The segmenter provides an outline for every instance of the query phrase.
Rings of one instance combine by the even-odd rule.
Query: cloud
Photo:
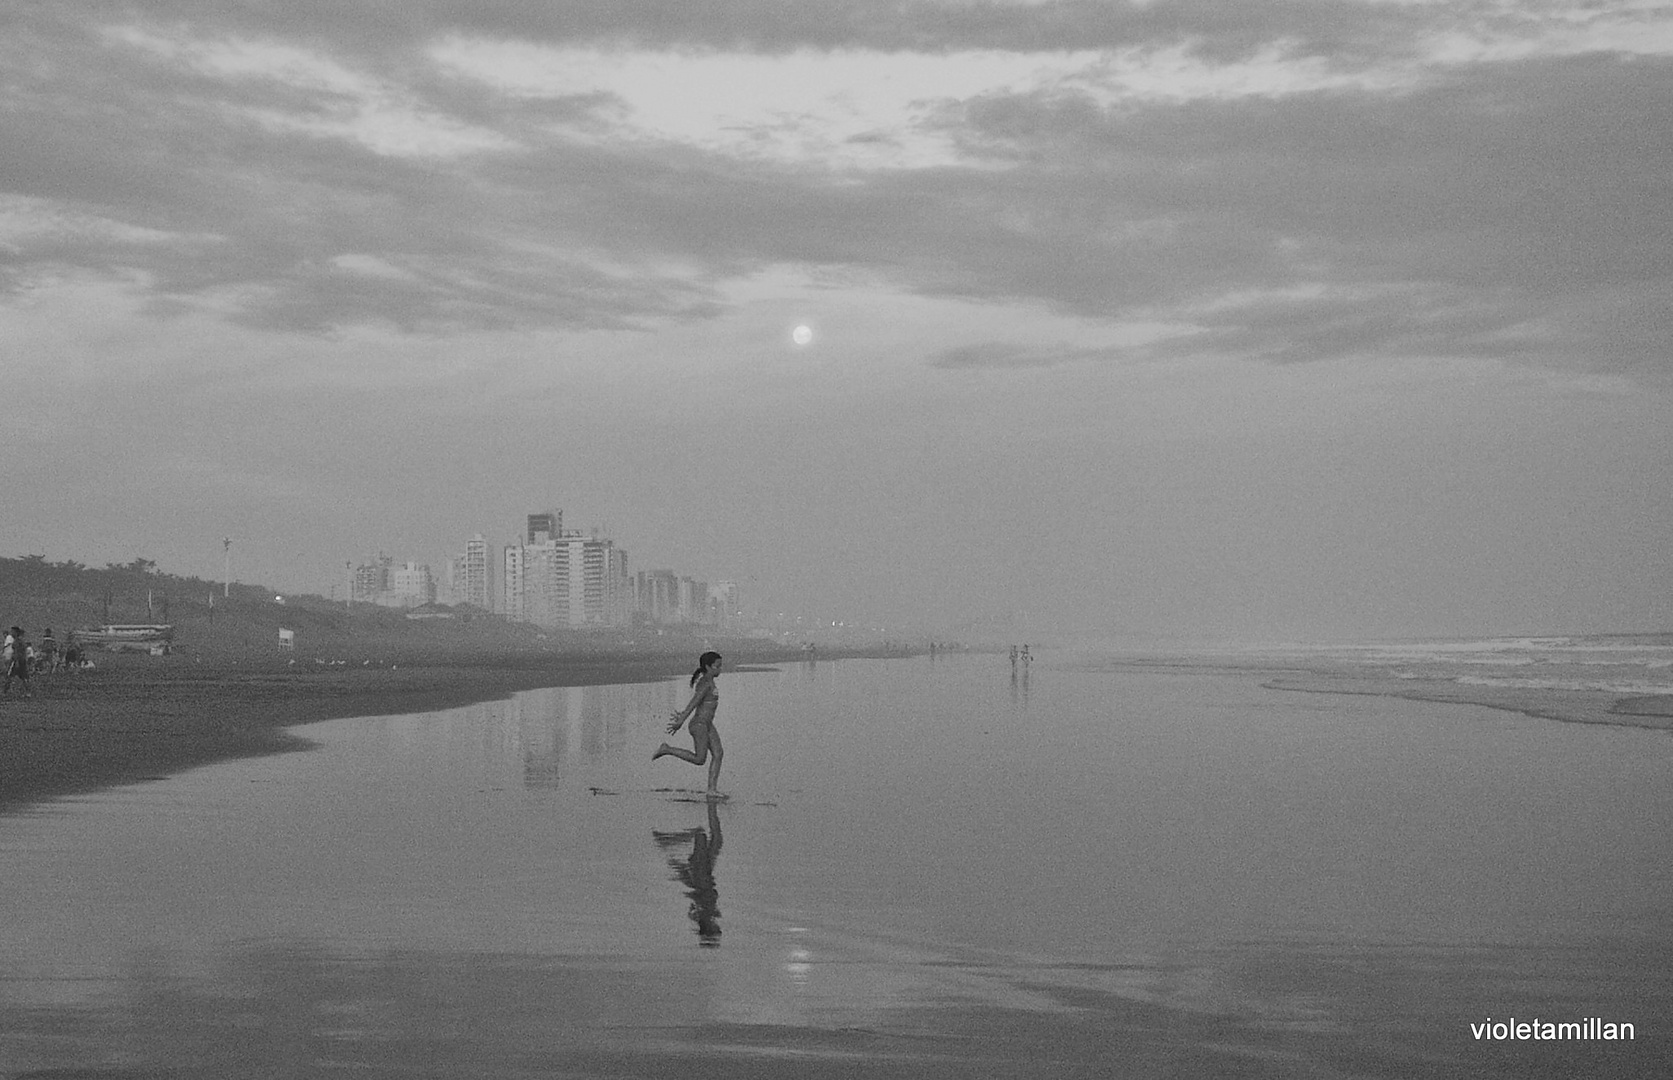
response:
[[[474,329],[633,327],[721,312],[726,284],[780,265],[857,276],[921,295],[1036,308],[1096,321],[1157,321],[1196,329],[1145,346],[1153,356],[1204,350],[1283,361],[1386,354],[1499,356],[1646,374],[1665,369],[1673,162],[1658,131],[1673,91],[1670,5],[1291,3],[1092,4],[572,5],[155,5],[138,24],[126,8],[30,15],[0,51],[15,79],[1,121],[0,285],[16,291],[65,271],[100,273],[147,291],[158,313],[193,306],[256,326],[318,333],[364,324],[432,334]],[[939,367],[1062,361],[1069,352],[941,354]]]
[[[1589,3],[1584,0],[1289,0],[1172,0],[1166,3],[1078,0],[1034,2],[965,2],[961,0],[834,0],[820,4],[786,5],[773,0],[688,0],[684,3],[571,0],[562,4],[499,0],[460,4],[447,0],[412,0],[398,5],[342,3],[337,0],[270,0],[227,5],[194,0],[153,0],[145,5],[148,17],[160,26],[212,25],[230,33],[332,41],[369,55],[409,55],[450,34],[612,50],[726,52],[784,56],[801,51],[869,50],[930,55],[962,51],[1048,52],[1189,44],[1204,58],[1225,63],[1246,58],[1282,41],[1299,56],[1319,56],[1365,64],[1421,56],[1468,62],[1562,51],[1669,51],[1666,0]],[[76,4],[78,13],[113,22],[130,16],[129,5]]]
[[[0,161],[0,188],[6,195],[0,283],[17,290],[67,272],[88,271],[142,283],[164,310],[194,305],[257,325],[314,332],[368,321],[423,331],[520,325],[611,326],[701,312],[713,300],[706,286],[654,268],[611,267],[553,234],[530,244],[530,222],[517,219],[553,182],[523,172],[533,190],[498,190],[442,163],[465,152],[456,144],[441,146],[365,104],[372,98],[401,96],[321,55],[296,48],[221,46],[190,37],[159,43],[150,36],[61,33],[13,42],[12,59],[31,51],[58,58],[0,117],[0,137],[17,152]],[[343,257],[375,257],[388,273],[344,274]],[[470,95],[454,95],[448,107],[469,112]],[[441,136],[475,126],[461,123],[434,129]],[[421,121],[434,110],[415,106],[408,117]]]
[[[983,368],[1042,368],[1083,361],[1108,359],[1120,355],[1119,350],[1082,348],[1060,344],[1042,346],[997,342],[949,348],[936,354],[929,361],[931,367],[953,370],[963,370]]]
[[[1031,293],[1081,314],[1144,312],[1161,319],[1194,316],[1227,350],[1303,359],[1376,349],[1508,354],[1642,372],[1667,361],[1653,343],[1665,321],[1673,267],[1673,147],[1648,135],[1673,96],[1673,61],[1580,55],[1459,71],[1422,89],[1396,94],[1330,93],[1119,111],[1060,96],[985,100],[968,108],[966,137],[1016,165],[977,199],[1029,225],[1009,238],[1010,255],[972,285],[996,297]],[[1213,313],[1193,309],[1223,293],[1291,288],[1323,280],[1331,292]],[[1538,316],[1549,328],[1510,347],[1505,333]],[[1587,312],[1605,310],[1615,332],[1599,343]],[[1122,228],[1135,221],[1160,223],[1147,233]]]

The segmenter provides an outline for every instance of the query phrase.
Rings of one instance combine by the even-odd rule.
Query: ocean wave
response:
[[[1673,668],[1673,644],[1663,634],[1645,640],[1569,637],[1526,637],[1370,644],[1332,650],[1321,649],[1314,655],[1331,655],[1350,662],[1379,667],[1428,665],[1443,668],[1518,668],[1538,665],[1556,667],[1565,665],[1659,671]]]
[[[1386,655],[1447,655],[1463,653],[1495,653],[1549,650],[1579,647],[1579,640],[1571,637],[1518,637],[1479,639],[1373,643],[1339,650],[1345,652],[1359,652]]]
[[[1652,670],[1659,670],[1673,667],[1673,658],[1663,659],[1644,658],[1640,659],[1632,659],[1621,657],[1601,659],[1590,659],[1578,657],[1554,657],[1536,661],[1545,664],[1565,664],[1584,667],[1588,666],[1634,668],[1642,668]]]
[[[1604,692],[1627,694],[1660,695],[1673,695],[1673,684],[1640,680],[1590,680],[1568,679],[1506,678],[1476,676],[1460,676],[1452,680],[1460,684],[1506,688]]]
[[[1387,666],[1407,666],[1424,663],[1455,666],[1514,667],[1531,665],[1548,662],[1540,657],[1495,655],[1491,656],[1459,655],[1440,655],[1414,653],[1380,658],[1366,658],[1361,661],[1370,665]]]

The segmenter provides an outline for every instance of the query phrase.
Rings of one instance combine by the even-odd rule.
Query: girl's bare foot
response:
[[[666,755],[670,752],[670,746],[664,741],[653,755],[652,760],[654,761]]]

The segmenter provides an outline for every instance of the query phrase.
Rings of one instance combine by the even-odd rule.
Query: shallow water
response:
[[[433,714],[336,721],[297,729],[316,750],[214,766],[0,820],[0,1076],[67,1067],[92,1075],[313,1075],[352,1066],[404,1075],[544,1075],[562,1069],[632,1075],[695,1059],[718,1075],[783,1066],[907,1073],[1214,1075],[1662,1075],[1671,1060],[1665,1018],[1673,1015],[1673,741],[1660,733],[1556,724],[1483,709],[1261,690],[1251,674],[1092,672],[1037,661],[1024,681],[998,656],[942,656],[934,660],[846,661],[722,675],[723,805],[693,798],[703,770],[649,754],[686,689],[678,683],[555,689]],[[1469,1024],[1533,1016],[1635,1023],[1633,1044],[1477,1042]]]

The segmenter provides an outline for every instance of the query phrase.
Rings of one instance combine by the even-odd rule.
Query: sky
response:
[[[0,479],[0,553],[102,564],[149,557],[167,572],[219,579],[229,537],[235,579],[323,595],[376,551],[440,568],[474,534],[509,543],[527,514],[552,508],[628,550],[629,566],[739,583],[745,608],[969,639],[1059,635],[1254,640],[1673,630],[1673,0],[1041,0],[724,0],[162,0],[52,4],[0,0],[0,424],[10,440]]]

